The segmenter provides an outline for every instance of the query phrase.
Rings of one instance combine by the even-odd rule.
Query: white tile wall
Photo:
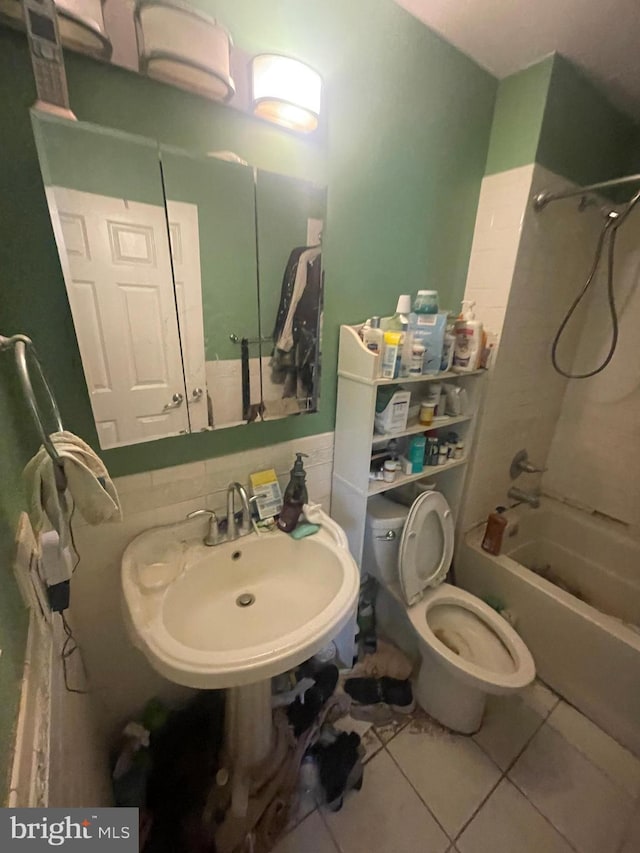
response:
[[[640,319],[640,220],[637,213],[631,215],[618,234],[615,270],[615,291],[620,320],[618,348],[610,364],[599,376],[584,380],[573,380],[568,385],[548,460],[549,470],[543,481],[545,490],[592,508],[636,527],[640,527],[640,478],[629,474],[640,471],[640,352],[636,326]],[[611,324],[606,296],[605,265],[600,276],[593,286],[575,358],[564,363],[575,372],[587,372],[597,366],[608,351],[611,333]],[[591,244],[589,254],[595,250]]]
[[[487,177],[483,180],[476,221],[464,299],[476,300],[476,314],[490,331],[500,334],[503,326],[517,255],[524,212],[530,189],[533,170],[533,164]]]
[[[234,359],[207,361],[205,365],[208,392],[211,399],[215,425],[234,425],[243,423],[242,410],[242,386],[241,359]],[[271,381],[270,356],[263,356],[262,361],[262,393],[266,406],[266,418],[273,409],[274,417],[281,416],[283,386]],[[250,358],[249,363],[250,403],[255,404],[260,402],[260,358]],[[295,400],[287,400],[293,409],[297,410]],[[292,409],[288,408],[290,414]]]
[[[561,409],[567,383],[552,370],[550,356],[552,339],[565,311],[589,269],[590,253],[600,222],[597,211],[592,209],[580,215],[560,203],[549,207],[541,214],[534,213],[529,200],[539,189],[568,184],[538,165],[514,170],[484,179],[465,297],[477,299],[477,315],[487,330],[500,332],[500,345],[489,381],[473,461],[467,482],[463,521],[464,528],[484,519],[496,505],[507,503],[510,461],[517,452],[526,447],[533,462],[545,464]],[[572,363],[582,317],[569,330],[562,352]],[[519,479],[518,486],[528,489],[540,487],[539,475]],[[494,264],[485,264],[483,256],[490,238]],[[477,268],[485,270],[484,286],[480,290]],[[510,269],[510,279],[504,283]]]
[[[101,712],[105,733],[111,736],[115,726],[139,709],[151,696],[158,695],[170,702],[185,696],[185,690],[169,683],[155,673],[140,652],[135,649],[127,636],[121,613],[120,582],[120,560],[124,549],[134,536],[150,527],[179,520],[192,510],[207,507],[226,515],[226,486],[233,479],[247,484],[250,472],[274,467],[284,489],[296,450],[310,454],[305,463],[310,500],[321,502],[328,511],[333,459],[333,433],[326,433],[204,461],[117,478],[115,482],[123,505],[124,521],[91,528],[79,518],[74,521],[75,539],[81,560],[74,577],[71,609]]]

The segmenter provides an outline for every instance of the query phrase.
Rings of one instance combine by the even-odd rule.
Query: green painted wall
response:
[[[205,151],[228,147],[260,167],[329,184],[325,254],[326,290],[322,403],[318,414],[208,434],[181,437],[104,452],[105,461],[115,475],[181,463],[332,429],[334,425],[338,324],[357,321],[372,313],[393,312],[398,294],[431,284],[440,290],[443,304],[455,307],[463,292],[480,182],[484,167],[496,85],[495,80],[388,0],[356,0],[348,5],[334,0],[311,6],[287,0],[264,7],[249,0],[205,3],[232,31],[237,44],[248,53],[266,49],[298,55],[319,69],[325,78],[325,124],[315,139],[302,139],[231,110],[143,78],[69,54],[67,68],[72,105],[79,119],[158,139],[169,145]],[[18,167],[11,161],[13,191],[0,199],[0,215],[9,236],[11,273],[5,290],[15,306],[16,323],[35,338],[49,369],[67,425],[97,445],[72,325],[41,188],[36,155],[27,112],[34,99],[25,44],[21,37],[5,30],[0,33],[0,97],[11,120],[11,139],[18,153]]]
[[[0,352],[0,581],[2,588],[0,599],[0,700],[0,806],[6,801],[8,777],[23,666],[27,626],[27,614],[13,577],[14,533],[18,515],[24,504],[20,472],[29,455],[23,441],[23,418],[27,417],[16,386],[12,354]],[[3,292],[3,250],[0,246],[0,292]]]
[[[163,206],[163,197],[159,161],[158,144],[154,141],[80,122],[72,122],[33,112],[32,121],[44,184],[104,195],[159,206]]]
[[[205,352],[207,360],[240,358],[240,347],[229,340],[231,331],[241,336],[257,337],[259,329],[256,260],[255,200],[253,170],[248,167],[215,159],[204,160],[163,146],[162,159],[165,188],[168,199],[197,205],[202,283]]]
[[[536,158],[541,165],[579,184],[586,184],[624,175],[632,171],[634,154],[637,150],[638,125],[612,105],[606,97],[575,65],[559,54],[555,54]]]
[[[582,73],[580,69],[560,54],[555,54],[501,81],[498,88],[485,174],[492,174],[536,162],[548,169],[579,184],[587,184],[637,171],[640,167],[640,128],[632,119],[614,107],[600,89]]]
[[[499,85],[497,94],[485,174],[493,174],[535,162],[554,65],[554,56],[549,56],[543,60],[502,80]]]
[[[260,317],[263,336],[270,336],[274,329],[280,302],[283,274],[291,252],[293,248],[306,245],[307,227],[308,218],[326,220],[326,188],[308,182],[258,170],[256,186],[256,204],[258,227],[258,255],[260,282]],[[272,350],[269,342],[262,351],[266,354]]]

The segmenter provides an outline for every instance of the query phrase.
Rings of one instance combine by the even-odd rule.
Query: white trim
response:
[[[50,627],[36,609],[32,607],[30,611],[25,663],[24,668],[8,799],[7,806],[12,807],[44,807],[48,806],[50,739],[52,664],[52,635]]]

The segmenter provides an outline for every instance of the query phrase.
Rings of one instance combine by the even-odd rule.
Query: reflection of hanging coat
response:
[[[273,336],[275,344],[272,361],[272,381],[287,385],[283,396],[294,396],[296,380],[301,380],[308,396],[312,395],[315,358],[318,341],[320,315],[322,308],[322,279],[321,246],[311,247],[298,247],[291,252],[284,273],[279,307]]]

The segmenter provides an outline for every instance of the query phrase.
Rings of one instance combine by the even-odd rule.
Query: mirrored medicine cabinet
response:
[[[257,169],[231,156],[201,156],[147,139],[94,125],[62,119],[33,110],[32,121],[51,220],[99,440],[103,450],[179,434],[244,426],[251,422],[300,415],[319,410],[323,289],[321,239],[326,213],[326,188],[302,180]]]

